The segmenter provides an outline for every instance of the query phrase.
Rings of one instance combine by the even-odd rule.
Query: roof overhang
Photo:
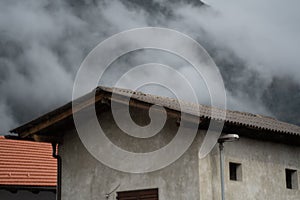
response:
[[[223,132],[237,133],[242,136],[285,143],[297,145],[300,145],[300,127],[298,126],[279,121],[275,119],[268,117],[235,111],[223,110],[202,105],[197,105],[200,110],[199,116],[193,112],[196,104],[188,103],[184,103],[190,107],[190,111],[184,114],[184,119],[181,117],[180,102],[170,98],[146,94],[125,89],[110,88],[104,87],[99,87],[91,92],[75,100],[40,117],[10,131],[12,133],[18,134],[18,138],[21,139],[45,142],[52,142],[62,143],[62,137],[61,132],[74,126],[73,117],[74,114],[88,108],[94,106],[98,109],[110,108],[110,103],[113,101],[122,104],[128,104],[128,96],[130,99],[129,106],[144,109],[148,109],[153,105],[159,105],[164,107],[169,117],[173,117],[193,123],[200,123],[199,128],[206,129],[211,119],[211,112],[213,108],[219,112],[226,112],[225,126],[224,127]],[[216,120],[223,120],[221,119],[213,119]]]

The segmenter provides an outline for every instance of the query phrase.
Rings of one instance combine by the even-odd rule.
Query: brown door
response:
[[[148,189],[144,190],[128,191],[121,192],[117,192],[117,199],[120,200],[158,200],[158,189]]]

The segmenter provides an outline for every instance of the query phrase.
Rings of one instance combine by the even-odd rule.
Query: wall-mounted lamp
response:
[[[224,157],[223,153],[224,145],[225,142],[231,142],[239,140],[239,135],[235,134],[225,134],[227,135],[223,135],[218,139],[220,154],[220,167],[221,185],[221,194],[222,200],[225,200],[224,181]]]

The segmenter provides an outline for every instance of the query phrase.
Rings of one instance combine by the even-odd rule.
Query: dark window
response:
[[[229,164],[229,168],[230,180],[237,181],[241,181],[242,179],[242,167],[240,163],[236,163],[230,162]]]
[[[11,191],[4,189],[0,188],[0,199],[5,200],[54,200],[56,199],[56,195],[55,192],[45,191],[39,191],[39,193],[33,193],[32,191],[24,190],[19,190]]]
[[[128,191],[121,192],[117,192],[117,199],[120,200],[158,200],[158,189],[148,189],[144,190]]]
[[[291,189],[298,189],[298,181],[297,170],[287,169],[285,169],[286,179],[286,188]]]

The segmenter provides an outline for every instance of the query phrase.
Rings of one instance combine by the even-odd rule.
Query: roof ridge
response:
[[[78,101],[78,105],[86,103],[87,106],[92,105],[85,102],[91,101],[96,96],[98,100],[100,99],[108,93],[108,99],[111,94],[115,93],[125,97],[130,97],[130,98],[144,103],[163,106],[164,107],[177,112],[181,112],[182,110],[180,106],[181,102],[189,108],[184,110],[185,113],[204,118],[219,120],[223,120],[230,125],[241,125],[245,127],[255,128],[259,130],[266,130],[274,132],[287,133],[287,134],[300,136],[300,126],[281,121],[271,117],[249,113],[245,112],[221,109],[221,108],[180,100],[169,97],[165,97],[151,94],[147,94],[140,91],[135,91],[128,89],[99,86],[89,93],[73,101]],[[64,112],[68,112],[68,116],[73,115],[72,107],[74,102],[70,102],[66,104],[21,126],[10,131],[12,133],[16,133],[20,134],[26,133],[22,136],[26,137],[31,134],[40,131],[40,128],[30,132],[31,128],[44,123],[51,117],[55,117]],[[58,121],[62,120],[64,118],[59,118]],[[224,114],[226,114],[226,118],[224,120]],[[110,100],[113,100],[113,95]],[[82,106],[79,110],[84,108]],[[58,122],[56,120],[53,124]]]
[[[199,107],[201,116],[211,117],[211,111],[213,110],[226,113],[225,122],[231,122],[236,123],[248,126],[252,126],[258,128],[265,129],[277,132],[283,132],[296,134],[300,136],[300,126],[286,122],[281,121],[273,117],[259,114],[255,114],[247,112],[235,111],[233,110],[223,109],[206,105],[194,103],[176,99],[169,97],[160,96],[152,94],[147,94],[140,91],[134,91],[130,89],[118,88],[113,88],[98,86],[97,89],[112,93],[114,92],[121,95],[124,94],[131,94],[130,97],[135,99],[153,104],[157,103],[162,106],[179,111],[178,105],[172,105],[175,103],[179,104],[182,103],[186,105],[195,106]],[[164,100],[159,102],[158,103],[156,99]],[[241,118],[241,115],[244,116],[244,119]],[[191,109],[190,111],[192,112],[195,110]],[[169,99],[171,103],[167,101]],[[188,113],[191,114],[196,114],[194,113]]]

